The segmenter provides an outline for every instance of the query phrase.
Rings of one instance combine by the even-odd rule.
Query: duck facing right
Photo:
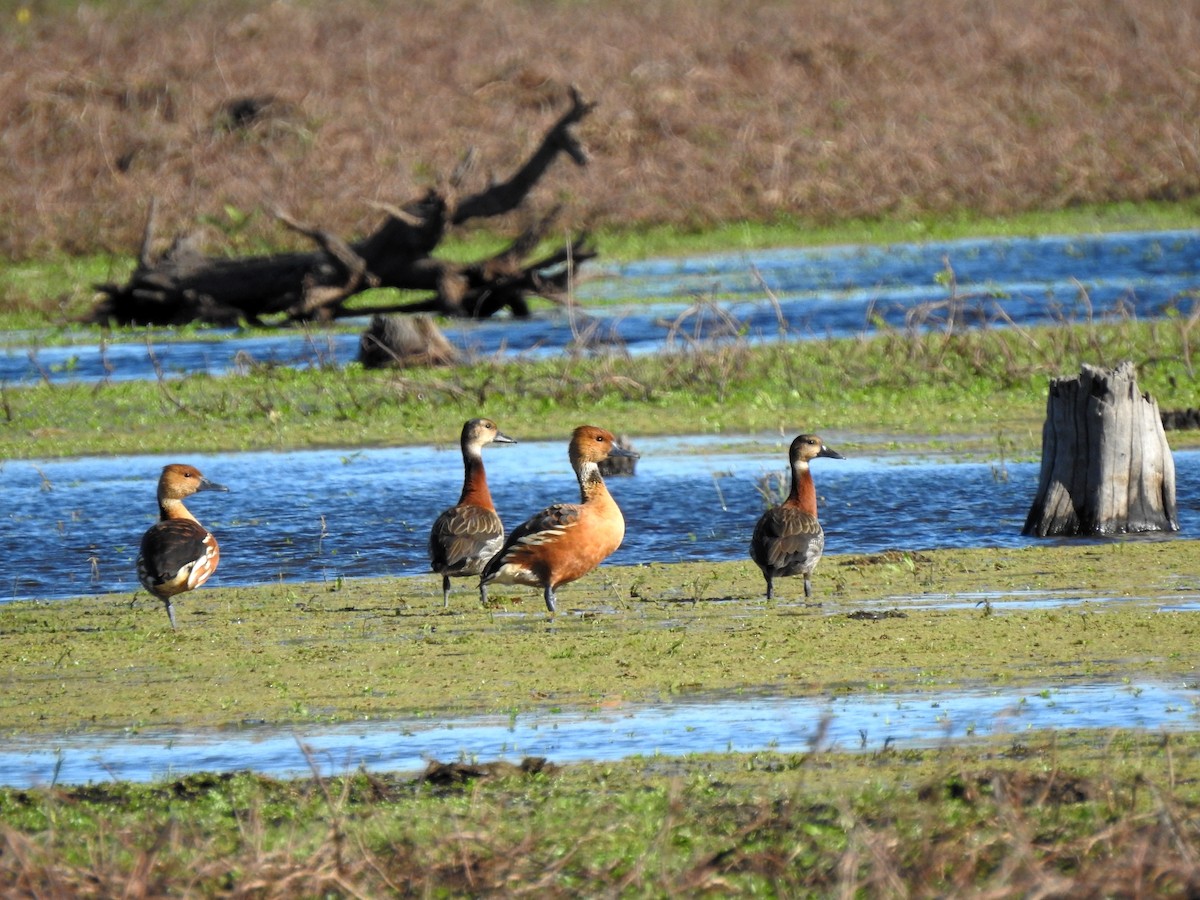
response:
[[[791,483],[789,496],[783,503],[768,510],[760,517],[755,527],[750,545],[750,557],[760,568],[766,581],[766,599],[773,599],[775,577],[802,575],[806,600],[812,596],[811,576],[824,550],[824,534],[818,518],[816,491],[810,467],[811,460],[818,458],[845,459],[842,455],[828,448],[819,436],[812,434],[801,434],[793,440],[789,452]]]

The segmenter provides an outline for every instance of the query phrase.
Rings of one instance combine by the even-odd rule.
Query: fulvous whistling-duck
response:
[[[432,525],[428,544],[432,571],[442,574],[444,606],[448,607],[451,576],[480,575],[484,566],[503,545],[504,533],[502,522],[495,510],[488,486],[482,456],[482,448],[489,443],[517,443],[513,439],[500,432],[494,422],[485,418],[476,418],[464,423],[460,440],[464,470],[463,486],[458,503],[442,512]],[[481,588],[481,601],[486,602],[486,588]]]
[[[146,531],[142,539],[137,564],[138,577],[144,587],[164,602],[173,630],[176,626],[172,600],[174,595],[200,587],[213,573],[219,564],[219,548],[215,537],[195,519],[181,501],[197,492],[206,490],[228,491],[227,487],[208,480],[193,465],[171,464],[163,468],[156,491],[161,519]]]
[[[820,457],[844,459],[840,454],[826,447],[821,438],[815,435],[804,434],[795,438],[790,447],[791,488],[789,496],[781,505],[771,508],[760,517],[754,530],[750,546],[751,559],[761,568],[766,581],[766,598],[773,599],[773,579],[777,576],[803,575],[805,598],[811,597],[811,575],[823,552],[824,542],[823,530],[818,520],[815,488],[809,465],[811,460]]]
[[[481,592],[490,582],[542,586],[547,610],[555,612],[555,591],[560,585],[576,580],[595,568],[619,547],[624,536],[624,518],[606,487],[598,468],[599,462],[612,456],[637,458],[638,454],[617,446],[613,434],[599,427],[584,425],[575,429],[569,447],[569,457],[580,487],[582,502],[556,504],[541,511],[511,532],[502,550],[489,561],[481,576]]]

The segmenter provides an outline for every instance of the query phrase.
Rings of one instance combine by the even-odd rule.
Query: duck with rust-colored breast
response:
[[[569,446],[569,458],[580,487],[581,502],[552,505],[533,516],[511,532],[503,547],[486,566],[481,577],[481,592],[490,583],[519,584],[543,588],[547,608],[552,614],[556,609],[556,589],[587,574],[618,549],[623,539],[625,526],[622,514],[606,487],[598,466],[600,462],[611,457],[638,458],[638,454],[618,446],[612,433],[596,426],[584,425],[574,430]]]
[[[794,439],[790,447],[791,488],[789,496],[781,505],[771,508],[760,517],[754,530],[750,546],[750,557],[761,569],[766,581],[766,598],[773,599],[774,577],[803,575],[805,598],[811,597],[811,576],[824,551],[824,533],[818,519],[815,487],[810,468],[810,461],[820,457],[844,459],[840,454],[828,448],[819,436],[803,433]]]
[[[503,525],[491,498],[482,457],[482,448],[491,443],[517,443],[502,433],[494,422],[485,418],[474,418],[463,424],[460,441],[464,470],[463,486],[458,502],[440,514],[431,527],[428,545],[432,571],[442,575],[444,607],[448,607],[451,577],[480,575],[485,565],[504,544]],[[486,588],[481,588],[481,602],[486,602]]]
[[[172,597],[199,587],[206,582],[217,569],[220,556],[218,544],[214,536],[200,524],[182,501],[200,491],[228,491],[228,487],[210,481],[193,466],[184,464],[171,464],[164,467],[158,483],[157,494],[160,520],[146,531],[142,538],[137,564],[138,577],[143,586],[165,604],[172,628],[176,627]]]

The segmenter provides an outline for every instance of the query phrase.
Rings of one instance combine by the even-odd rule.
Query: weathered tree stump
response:
[[[1096,535],[1178,530],[1175,491],[1175,469],[1156,400],[1138,391],[1133,363],[1124,361],[1113,371],[1084,364],[1078,377],[1052,379],[1049,389],[1039,487],[1022,533],[1031,536]]]
[[[458,351],[445,337],[431,318],[427,316],[406,317],[374,315],[366,331],[360,337],[359,360],[365,368],[372,369],[396,367],[446,365],[458,360]]]

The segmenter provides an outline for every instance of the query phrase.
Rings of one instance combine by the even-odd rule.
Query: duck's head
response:
[[[789,458],[792,464],[805,463],[813,459],[820,457],[839,459],[845,459],[842,455],[828,448],[819,436],[812,434],[802,434],[794,439],[790,447]]]
[[[596,464],[611,457],[639,458],[639,454],[621,447],[617,445],[615,436],[610,432],[597,426],[583,425],[574,430],[569,448],[569,456],[572,466],[577,468],[580,463],[591,463]]]
[[[229,491],[228,487],[208,480],[196,467],[186,464],[170,464],[163,467],[158,486],[158,496],[160,500],[181,500],[198,492],[207,490],[218,491]]]
[[[479,449],[490,443],[517,443],[514,439],[502,433],[494,421],[486,418],[475,418],[466,422],[463,427],[461,437],[461,444],[463,448],[470,448]]]

